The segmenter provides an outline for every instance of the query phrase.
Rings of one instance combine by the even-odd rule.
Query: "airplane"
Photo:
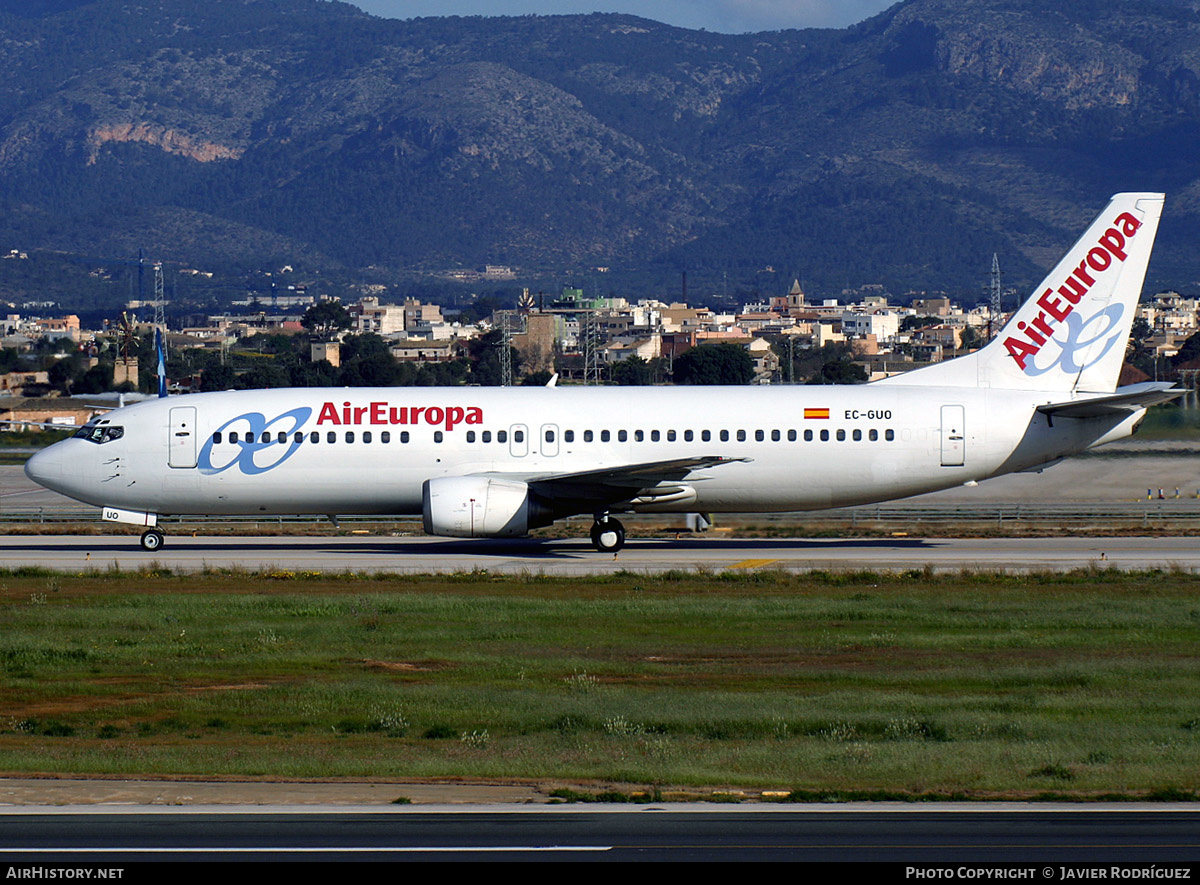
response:
[[[616,553],[625,543],[625,529],[613,514],[807,511],[886,501],[1049,466],[1066,457],[1133,434],[1149,407],[1183,393],[1157,381],[1118,387],[1118,379],[1164,201],[1160,193],[1115,194],[1096,220],[989,344],[973,353],[866,384],[834,386],[281,389],[216,392],[142,401],[107,413],[27,460],[26,475],[49,489],[101,508],[103,520],[142,526],[141,547],[154,552],[165,542],[157,521],[164,515],[272,515],[421,514],[427,534],[462,538],[517,537],[571,515],[592,514],[590,538],[597,551]]]

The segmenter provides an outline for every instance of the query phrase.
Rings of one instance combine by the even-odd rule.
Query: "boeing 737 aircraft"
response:
[[[989,345],[974,353],[873,383],[857,386],[291,389],[219,392],[146,401],[107,413],[27,461],[26,474],[45,487],[101,508],[104,519],[147,526],[140,543],[151,552],[163,545],[159,516],[203,514],[422,514],[426,533],[471,538],[518,536],[572,514],[594,514],[591,542],[602,552],[620,550],[625,531],[613,512],[801,511],[885,501],[1036,468],[1133,433],[1149,406],[1175,397],[1167,382],[1116,387],[1164,200],[1160,193],[1118,194]]]

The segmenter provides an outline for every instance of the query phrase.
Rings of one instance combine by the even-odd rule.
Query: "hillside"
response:
[[[908,0],[853,28],[732,36],[679,29],[624,15],[386,20],[322,0],[0,0],[0,246],[113,255],[152,254],[185,264],[258,266],[274,260],[311,268],[376,266],[400,272],[497,263],[544,270],[606,265],[745,282],[767,264],[821,292],[877,280],[903,287],[977,287],[998,251],[1012,282],[1028,284],[1073,238],[1113,191],[1161,188],[1169,198],[1151,279],[1180,287],[1200,285],[1200,153],[1200,3],[1189,0]]]

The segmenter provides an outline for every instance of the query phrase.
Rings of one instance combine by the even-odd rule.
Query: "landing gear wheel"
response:
[[[162,548],[165,541],[165,537],[162,532],[155,530],[148,530],[141,535],[140,542],[142,548],[149,552],[155,552]]]
[[[610,518],[595,522],[590,533],[591,542],[599,552],[611,552],[615,553],[622,549],[625,543],[625,531],[623,526],[617,519]]]

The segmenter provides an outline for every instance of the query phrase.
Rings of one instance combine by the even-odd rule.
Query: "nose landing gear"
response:
[[[149,552],[155,552],[162,548],[165,541],[165,537],[162,532],[155,529],[150,529],[143,533],[140,538],[140,544],[143,549]]]
[[[590,532],[590,538],[593,545],[599,552],[618,552],[625,545],[625,530],[620,521],[605,514],[597,516]]]

